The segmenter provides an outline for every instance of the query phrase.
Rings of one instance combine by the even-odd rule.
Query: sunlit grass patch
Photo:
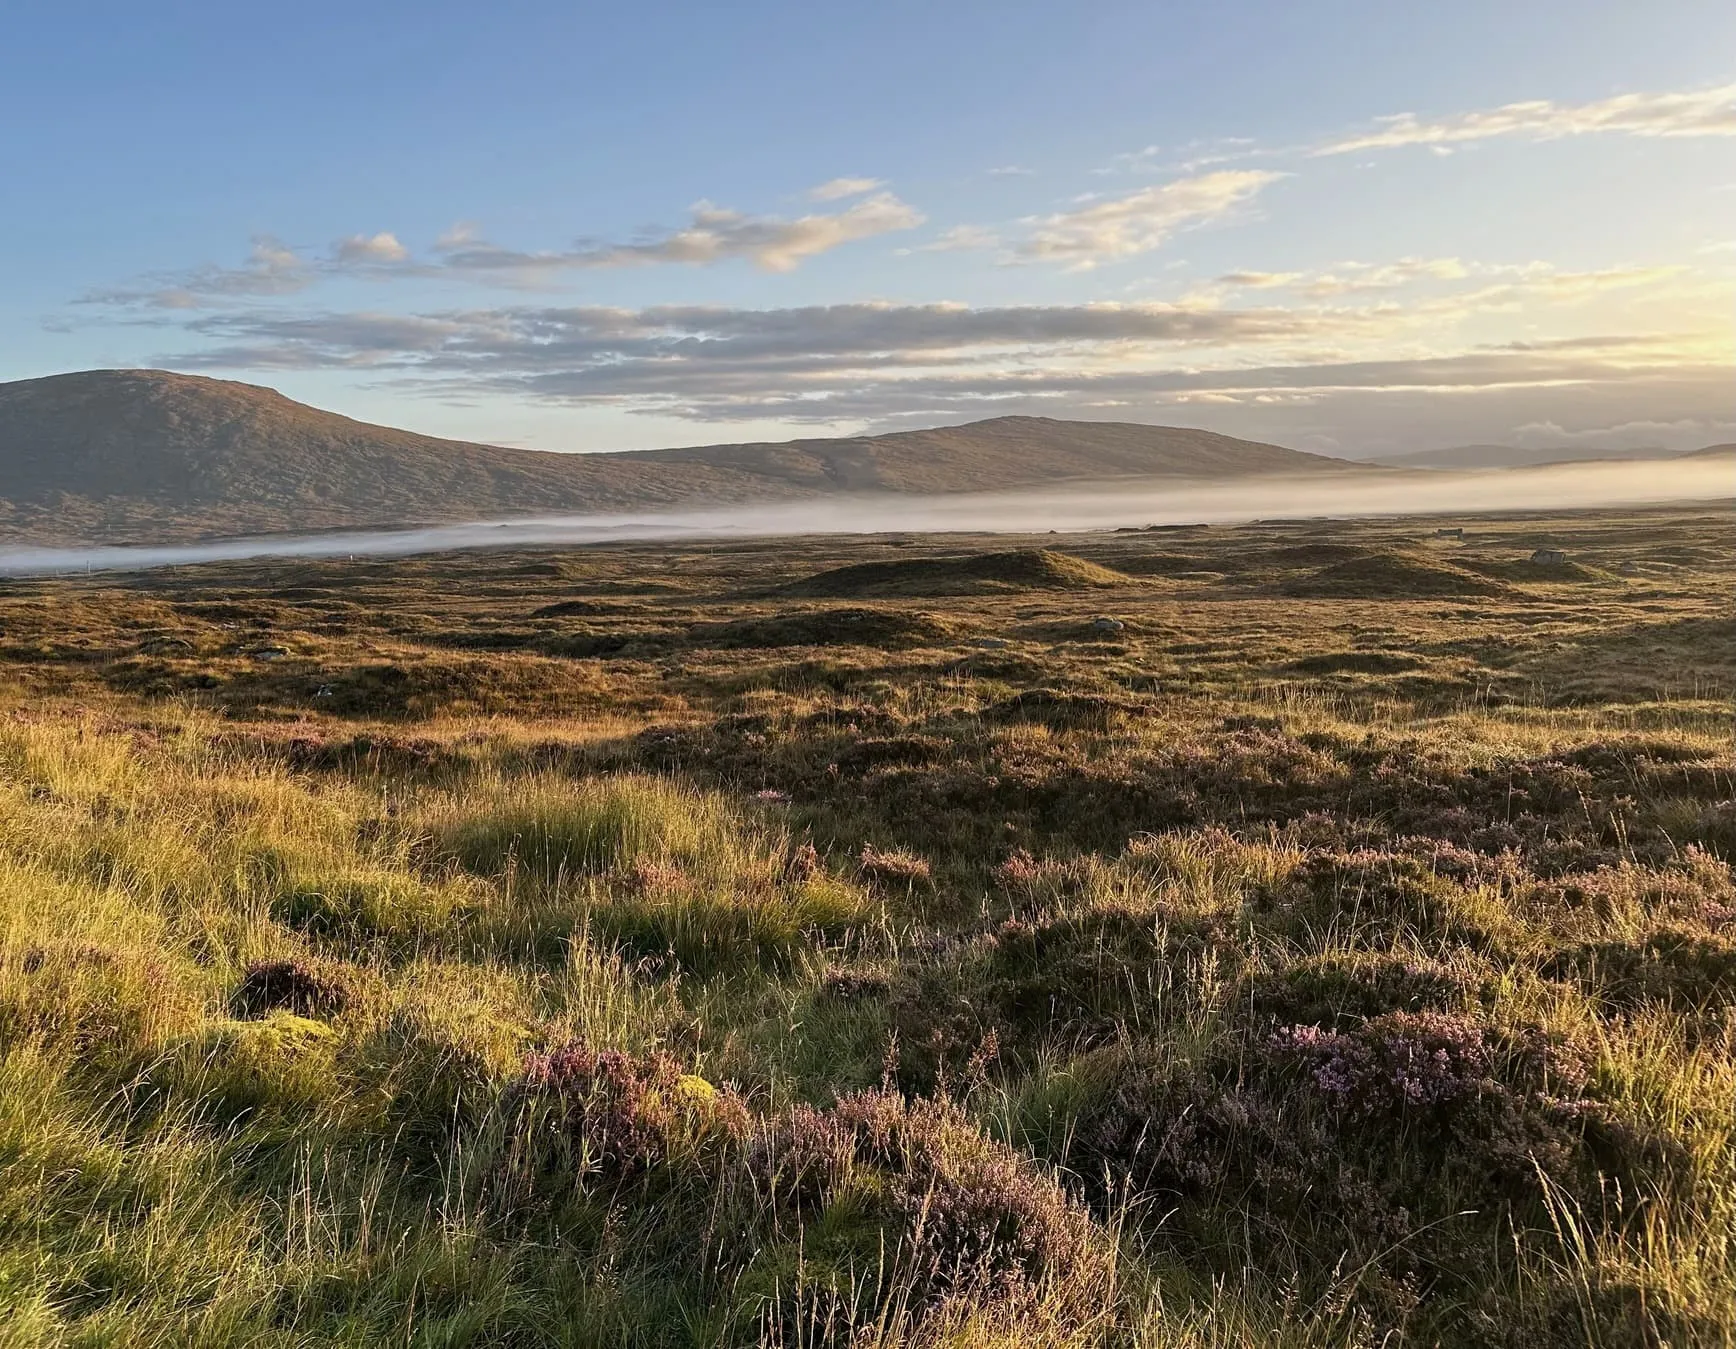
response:
[[[429,824],[443,845],[465,868],[488,877],[515,874],[548,885],[642,861],[667,861],[702,867],[727,865],[741,850],[724,807],[717,800],[655,779],[629,776],[571,781],[551,777],[477,784],[464,795],[439,806]]]

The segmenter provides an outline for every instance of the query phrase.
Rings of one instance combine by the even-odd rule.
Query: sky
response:
[[[1736,8],[1726,0],[1468,0],[1429,6],[1355,0],[924,0],[607,4],[526,0],[308,0],[293,7],[201,0],[8,0],[0,70],[0,381],[103,366],[150,366],[261,383],[347,415],[457,438],[562,450],[618,449],[896,430],[1013,413],[1194,426],[1350,457],[1468,444],[1693,447],[1736,439]]]

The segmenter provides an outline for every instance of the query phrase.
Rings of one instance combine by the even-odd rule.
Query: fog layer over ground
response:
[[[1154,524],[1233,523],[1259,519],[1406,515],[1595,507],[1736,498],[1736,460],[1712,458],[1677,462],[1578,463],[1540,468],[1461,474],[1391,472],[1351,477],[1289,477],[1206,482],[1142,480],[1037,492],[932,496],[863,495],[771,504],[631,514],[569,516],[444,525],[405,530],[270,536],[161,547],[103,546],[0,550],[0,573],[19,575],[91,570],[126,570],[255,557],[387,556],[458,549],[707,537],[765,537],[832,533],[1077,531]]]

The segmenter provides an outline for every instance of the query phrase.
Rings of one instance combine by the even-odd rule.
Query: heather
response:
[[[1736,822],[1728,560],[1724,517],[1666,512],[1473,519],[1446,541],[1421,525],[1321,523],[927,545],[827,540],[221,567],[6,583],[0,610],[0,1345],[714,1346],[1716,1345],[1736,1336]],[[1540,579],[1523,560],[1547,542],[1584,565]]]

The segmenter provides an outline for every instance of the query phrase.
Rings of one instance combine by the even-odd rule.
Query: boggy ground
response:
[[[0,594],[0,1272],[0,1342],[9,1345],[1714,1345],[1736,1335],[1736,829],[1730,515],[1701,511],[1157,530],[1067,538],[832,539],[223,567],[4,583]]]

